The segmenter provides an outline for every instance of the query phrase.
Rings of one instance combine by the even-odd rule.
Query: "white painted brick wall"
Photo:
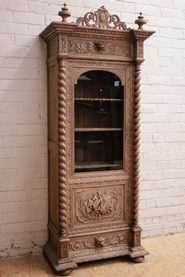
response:
[[[47,113],[47,106],[46,45],[37,35],[52,21],[61,20],[57,15],[63,4],[60,0],[0,0],[0,256],[15,255],[40,251],[47,238]],[[115,13],[132,28],[136,28],[134,22],[140,11],[148,21],[146,28],[157,32],[145,42],[145,61],[142,66],[141,125],[140,208],[140,224],[143,229],[143,237],[149,237],[185,231],[185,95],[185,30],[185,1],[177,0],[162,1],[158,0],[100,0],[96,1],[88,0],[66,0],[72,16],[71,21],[89,11],[94,11],[104,4],[110,13]]]

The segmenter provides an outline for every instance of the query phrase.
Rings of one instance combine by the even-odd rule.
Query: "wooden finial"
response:
[[[138,26],[138,29],[143,29],[143,25],[147,23],[147,22],[144,18],[141,12],[140,11],[140,15],[139,15],[137,20],[135,20],[135,23],[138,24],[139,28]]]
[[[62,17],[62,22],[67,22],[67,18],[71,16],[71,13],[69,12],[67,7],[65,6],[67,6],[64,2],[64,6],[61,11],[59,11],[58,15]]]

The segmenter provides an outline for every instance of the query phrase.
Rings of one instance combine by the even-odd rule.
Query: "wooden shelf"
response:
[[[122,128],[75,128],[75,132],[91,132],[100,131],[98,132],[103,131],[121,131],[124,129]]]
[[[121,167],[121,162],[119,163],[98,163],[100,162],[94,163],[96,162],[92,163],[87,163],[88,162],[84,163],[79,163],[75,165],[75,169],[77,170],[82,169],[87,169],[102,168],[109,168],[107,167],[111,168],[110,167],[112,168]]]
[[[75,101],[111,101],[114,102],[112,101],[122,102],[123,100],[124,99],[114,98],[75,98]]]

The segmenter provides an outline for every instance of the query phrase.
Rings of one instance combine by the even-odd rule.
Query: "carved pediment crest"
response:
[[[128,29],[125,23],[126,22],[121,22],[119,17],[116,15],[110,15],[107,9],[103,6],[102,6],[95,12],[89,12],[84,15],[84,17],[79,17],[76,22],[79,26],[81,24],[82,26],[93,27],[105,28],[112,29],[121,29],[126,30]]]

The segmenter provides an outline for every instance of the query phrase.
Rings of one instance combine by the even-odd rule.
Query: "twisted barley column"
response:
[[[67,200],[66,187],[67,189],[66,182],[66,160],[67,155],[66,142],[66,132],[67,127],[66,110],[66,71],[64,63],[64,61],[60,60],[59,59],[58,80],[58,101],[59,123],[59,210],[60,224],[59,222],[60,230],[60,237],[64,237],[66,236],[67,228]]]
[[[135,86],[134,105],[134,176],[133,199],[133,225],[134,227],[138,227],[139,209],[139,168],[140,164],[139,162],[140,156],[139,158],[140,151],[139,153],[140,141],[140,91],[140,82],[141,78],[140,73],[140,63],[136,63],[135,74]]]

